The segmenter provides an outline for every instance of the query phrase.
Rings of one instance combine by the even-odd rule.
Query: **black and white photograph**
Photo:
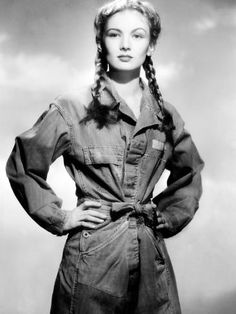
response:
[[[236,165],[236,87],[236,0],[83,0],[0,0],[0,143],[0,184],[1,208],[0,231],[0,313],[5,314],[236,314],[236,309]]]

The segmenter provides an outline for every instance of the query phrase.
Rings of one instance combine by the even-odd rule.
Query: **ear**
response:
[[[97,46],[98,53],[99,51],[101,54],[102,50],[102,47],[100,43],[98,43]]]
[[[147,56],[150,56],[151,57],[155,49],[155,45],[151,44],[150,44],[147,51]]]

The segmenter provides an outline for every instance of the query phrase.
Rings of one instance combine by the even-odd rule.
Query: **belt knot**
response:
[[[142,215],[144,212],[144,206],[139,203],[135,203],[133,206],[134,208],[134,212],[138,215]]]
[[[142,204],[138,203],[140,202],[135,203],[123,202],[115,202],[110,205],[111,207],[111,215],[115,218],[128,214],[129,217],[134,216],[136,216],[138,220],[143,222],[144,224],[152,229],[153,229],[154,235],[156,235],[156,228],[155,230],[156,224],[156,219],[155,210],[152,203]]]
[[[122,215],[128,213],[138,215],[138,216],[143,215],[150,213],[151,210],[152,212],[152,205],[151,203],[143,204],[138,203],[140,202],[135,203],[123,202],[115,202],[111,204],[111,213],[116,215]]]

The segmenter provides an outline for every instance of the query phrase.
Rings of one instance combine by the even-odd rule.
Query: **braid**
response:
[[[98,43],[98,48],[96,57],[95,62],[95,72],[94,83],[91,89],[93,95],[93,99],[86,110],[87,115],[79,123],[86,123],[91,120],[95,121],[99,129],[103,128],[104,126],[108,126],[117,122],[120,118],[117,106],[114,108],[110,108],[109,106],[101,104],[99,99],[102,85],[101,83],[103,74],[106,73],[107,66],[107,62],[104,56],[103,51]]]
[[[94,97],[98,99],[99,95],[100,97],[101,80],[101,76],[106,70],[107,65],[103,57],[101,48],[99,46],[97,52],[97,53],[95,61],[95,71],[94,84],[92,87],[92,91],[94,95]]]
[[[147,55],[144,64],[143,62],[143,66],[150,90],[156,100],[161,112],[163,115],[162,125],[161,129],[166,132],[167,135],[174,128],[172,119],[169,113],[164,110],[164,101],[158,85],[157,82],[155,74],[156,73],[151,56]]]
[[[147,80],[148,80],[148,85],[158,104],[160,108],[161,112],[163,112],[163,98],[161,93],[155,76],[156,72],[154,68],[152,60],[150,56],[146,56],[145,62],[144,62],[143,66]]]
[[[87,116],[81,121],[85,122],[93,119],[97,123],[98,127],[108,126],[109,124],[116,123],[120,118],[118,109],[115,109],[101,104],[101,95],[102,79],[103,74],[107,72],[108,64],[106,58],[106,48],[104,42],[104,35],[107,22],[111,16],[119,12],[130,9],[135,10],[141,14],[146,18],[150,29],[150,43],[154,46],[156,43],[161,31],[161,26],[160,17],[158,13],[152,5],[152,4],[147,1],[133,0],[114,0],[109,2],[100,8],[97,13],[94,20],[94,26],[96,43],[98,48],[95,63],[95,74],[94,83],[91,89],[93,98],[87,109]],[[147,57],[143,65],[149,85],[149,87],[155,98],[162,113],[164,110],[163,101],[162,96],[155,78],[155,72],[151,58]]]

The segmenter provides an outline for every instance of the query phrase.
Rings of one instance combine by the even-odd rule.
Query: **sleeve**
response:
[[[25,132],[16,138],[15,144],[7,163],[6,168],[6,172],[13,190],[17,198],[30,217],[34,220],[41,226],[53,234],[62,235],[64,222],[67,216],[66,211],[61,209],[62,203],[61,199],[57,197],[46,181],[50,165],[54,161],[60,156],[69,152],[71,148],[70,131],[69,126],[61,114],[54,105],[51,105],[48,111],[42,114],[42,115],[31,129]]]
[[[173,137],[173,150],[165,168],[171,172],[167,181],[167,188],[153,199],[153,201],[161,212],[166,220],[169,224],[169,228],[162,231],[164,237],[170,237],[181,231],[192,219],[199,206],[199,200],[202,193],[201,175],[200,174],[204,164],[190,135],[185,129],[183,121],[175,109],[173,109],[173,120],[175,127],[172,137]]]

